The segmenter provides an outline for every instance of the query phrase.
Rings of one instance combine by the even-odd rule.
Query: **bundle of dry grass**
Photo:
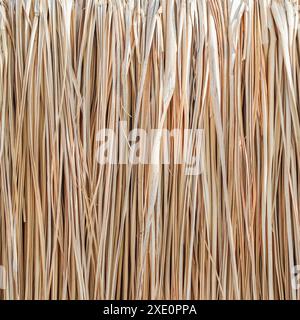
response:
[[[6,269],[6,290],[0,290],[3,299],[298,299],[300,294],[296,289],[292,271],[300,262],[300,201],[299,197],[300,125],[299,111],[300,95],[300,43],[298,1],[257,0],[89,0],[83,1],[1,0],[0,5],[0,263]],[[201,175],[186,175],[184,165],[171,163],[167,165],[158,164],[162,150],[162,136],[156,135],[154,148],[148,151],[154,164],[101,164],[96,160],[99,143],[97,133],[104,128],[110,128],[120,136],[128,137],[119,126],[119,121],[126,121],[129,129],[204,129],[203,171]],[[175,155],[173,140],[170,148],[172,159]]]

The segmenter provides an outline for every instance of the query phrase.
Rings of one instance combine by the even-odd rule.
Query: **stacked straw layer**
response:
[[[61,1],[1,0],[0,5],[0,263],[6,270],[6,290],[0,290],[0,297],[10,299],[299,299],[294,273],[300,263],[300,201],[299,197],[300,125],[299,111],[300,42],[298,1],[260,0],[165,0]],[[203,170],[202,175],[186,175],[184,164],[101,164],[96,160],[99,147],[97,133],[104,128],[112,129],[120,136],[128,137],[120,128],[119,121],[128,122],[128,129],[202,129],[204,133]],[[157,134],[156,147],[147,151],[152,159],[159,159],[162,148],[162,137]],[[171,158],[175,157],[175,141],[171,141]]]

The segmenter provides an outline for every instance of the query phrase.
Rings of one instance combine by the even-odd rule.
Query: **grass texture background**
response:
[[[141,0],[83,1],[1,0],[0,5],[0,264],[6,269],[6,290],[0,290],[1,299],[298,299],[300,292],[293,289],[293,268],[300,263],[300,200],[299,196],[300,126],[299,110],[300,44],[298,1],[286,0]],[[184,165],[100,165],[95,159],[99,143],[95,137],[101,128],[110,128],[121,134],[118,121],[127,121],[130,128],[204,129],[205,142],[203,174],[196,176],[184,175]],[[158,159],[161,153],[150,149],[151,156]]]

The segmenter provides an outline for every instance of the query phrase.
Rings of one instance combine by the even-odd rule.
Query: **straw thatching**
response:
[[[0,297],[6,299],[300,299],[293,272],[300,263],[300,117],[300,37],[298,1],[285,0],[97,0],[76,1],[68,0],[1,0],[0,5],[0,263],[6,270],[6,290],[0,290]],[[158,164],[162,150],[162,137],[157,134],[154,149],[146,150],[155,164],[101,164],[96,160],[99,147],[97,133],[104,128],[110,128],[120,136],[128,137],[120,128],[119,121],[127,121],[129,129],[202,129],[204,133],[203,170],[202,175],[186,175],[183,164]],[[170,141],[171,159],[175,154],[174,141]]]

